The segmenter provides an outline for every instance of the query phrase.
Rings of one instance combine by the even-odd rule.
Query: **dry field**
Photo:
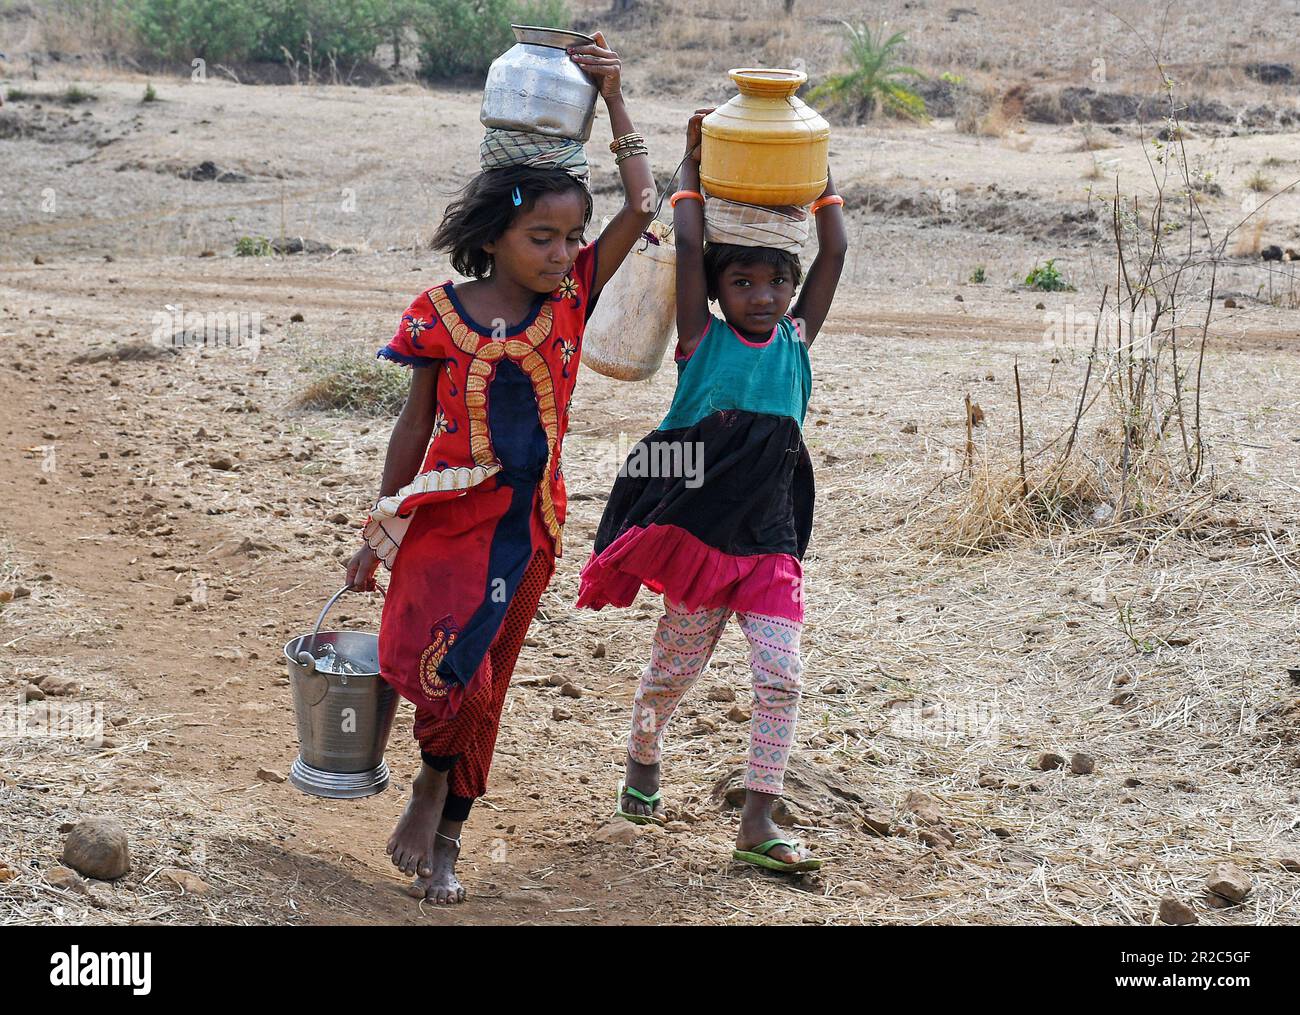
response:
[[[1093,126],[1109,147],[1089,150],[1083,126],[1009,119],[988,135],[959,132],[953,118],[837,128],[832,147],[837,181],[850,199],[854,251],[840,298],[816,347],[807,439],[817,468],[818,514],[808,560],[807,686],[787,811],[797,833],[829,862],[817,877],[782,881],[730,863],[737,814],[725,797],[743,757],[747,730],[705,693],[720,686],[747,700],[743,639],[732,629],[669,733],[664,782],[674,824],[606,842],[632,696],[657,612],[651,596],[629,611],[574,612],[577,579],[624,444],[655,426],[672,394],[671,367],[636,385],[585,372],[575,399],[565,469],[573,501],[564,557],[516,672],[489,793],[470,817],[462,873],[473,899],[454,913],[416,904],[382,853],[418,760],[403,704],[389,749],[395,785],[364,802],[326,802],[258,774],[287,771],[297,747],[281,649],[338,586],[376,487],[391,420],[297,406],[324,356],[378,349],[414,293],[448,276],[447,264],[423,247],[445,202],[476,168],[478,97],[471,88],[268,86],[154,77],[159,103],[140,104],[145,77],[89,59],[28,66],[40,38],[14,20],[2,21],[3,86],[35,94],[0,108],[0,405],[0,594],[0,694],[11,704],[32,680],[72,679],[64,700],[103,704],[108,742],[0,739],[0,923],[101,923],[1153,923],[1162,897],[1185,900],[1205,924],[1300,923],[1300,687],[1296,684],[1300,511],[1298,264],[1260,262],[1261,245],[1300,246],[1300,193],[1272,199],[1221,267],[1201,390],[1214,496],[1186,519],[1139,533],[1101,523],[966,554],[935,545],[934,531],[972,495],[954,471],[964,458],[966,395],[986,414],[975,434],[977,468],[1003,469],[1017,444],[1016,367],[1031,454],[1071,424],[1090,343],[1044,339],[1050,317],[1094,309],[1115,265],[1088,191],[1151,196],[1150,146],[1135,123]],[[793,27],[772,11],[722,21],[720,3],[609,26],[609,38],[628,53],[627,89],[663,186],[677,161],[684,114],[722,93],[726,66],[793,57],[792,37],[834,60],[836,5],[800,0]],[[919,66],[997,80],[1085,84],[1099,49],[1114,81],[1149,90],[1150,67],[1125,29],[1098,13],[1039,28],[1009,4],[982,2],[976,15],[942,5],[879,4],[914,39]],[[1170,15],[1166,49],[1199,94],[1226,102],[1297,110],[1298,86],[1261,86],[1238,68],[1281,57],[1295,5],[1240,3]],[[1300,175],[1300,133],[1192,121],[1188,157],[1216,174],[1204,207],[1216,235]],[[122,881],[69,888],[50,884],[65,821],[111,814],[130,831],[134,868]],[[257,347],[162,349],[150,340],[166,308],[264,315]],[[1219,863],[1235,863],[1252,881],[1242,905],[1213,908],[1203,882]],[[241,236],[317,239],[335,253],[237,258]],[[1078,290],[1039,294],[1021,283],[1051,257]],[[360,595],[340,605],[348,626],[375,629],[380,604]],[[613,210],[615,175],[595,147],[597,215]],[[1089,454],[1104,454],[1104,404],[1081,428]],[[243,179],[221,182],[177,175],[206,161]],[[181,893],[162,870],[197,874],[207,890]],[[95,98],[70,107],[55,100],[73,82]],[[580,699],[560,699],[551,674],[581,685]],[[1158,30],[1160,9],[1141,7],[1139,29]],[[1063,755],[1066,768],[1038,770],[1043,753]],[[1089,774],[1069,770],[1075,753],[1093,757]]]

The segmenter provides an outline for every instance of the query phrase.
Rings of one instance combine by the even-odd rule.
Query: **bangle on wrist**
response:
[[[686,190],[679,190],[672,195],[670,199],[670,207],[675,207],[679,200],[687,198],[700,201],[701,205],[705,202],[702,194],[696,191]]]
[[[811,204],[810,213],[815,215],[824,207],[835,205],[844,206],[844,199],[839,195],[828,195],[818,199]]]
[[[616,154],[622,149],[631,147],[644,146],[645,139],[643,134],[633,131],[618,137],[610,142],[609,147],[611,152]]]

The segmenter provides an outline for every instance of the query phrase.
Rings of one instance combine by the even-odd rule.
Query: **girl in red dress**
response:
[[[582,175],[540,164],[490,169],[477,176],[445,214],[434,245],[450,252],[453,268],[473,281],[435,285],[415,298],[381,356],[413,368],[410,392],[390,439],[378,501],[365,527],[364,544],[347,565],[350,586],[369,590],[381,561],[392,569],[380,630],[381,675],[417,707],[414,733],[423,758],[410,801],[386,847],[398,869],[416,876],[429,901],[457,904],[466,894],[454,875],[462,824],[486,785],[503,703],[519,651],[560,552],[566,502],[561,456],[585,324],[602,289],[652,219],[655,189],[644,141],[635,133],[621,94],[619,59],[598,32],[595,44],[571,49],[571,58],[598,82],[609,116],[626,201],[595,242],[582,244],[593,206]]]

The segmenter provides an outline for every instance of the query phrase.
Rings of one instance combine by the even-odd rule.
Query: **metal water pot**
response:
[[[326,603],[311,634],[291,639],[284,647],[294,703],[301,751],[290,771],[290,783],[311,795],[340,799],[353,799],[380,793],[389,783],[389,769],[383,757],[399,700],[396,691],[380,677],[377,634],[355,631],[320,631],[326,614],[348,587],[343,587]],[[319,669],[313,656],[328,645],[363,671],[349,674]]]
[[[595,39],[582,33],[546,28],[511,25],[518,43],[493,62],[488,72],[479,119],[484,126],[531,132],[585,142],[590,136],[599,88],[567,55],[567,47],[591,44]]]

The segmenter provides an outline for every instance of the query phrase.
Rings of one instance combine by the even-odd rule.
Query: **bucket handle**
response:
[[[320,613],[310,637],[310,650],[301,647],[297,655],[297,662],[307,670],[309,675],[315,673],[316,667],[316,661],[313,654],[317,637],[326,615],[344,593],[353,589],[350,585],[345,585],[329,599]],[[375,587],[386,599],[386,593],[383,587],[376,583]],[[343,683],[347,683],[347,675],[343,674]]]

